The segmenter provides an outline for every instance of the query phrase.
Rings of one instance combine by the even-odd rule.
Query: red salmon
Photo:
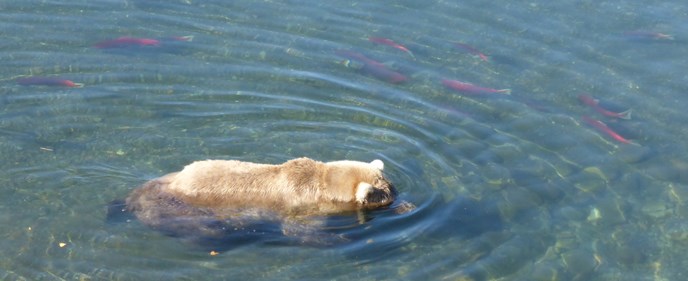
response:
[[[399,50],[403,51],[407,53],[413,58],[415,59],[415,57],[411,51],[409,49],[402,45],[395,42],[390,39],[378,37],[368,37],[369,41],[380,44],[386,45]]]
[[[360,69],[363,73],[368,74],[376,78],[395,84],[404,82],[408,80],[406,76],[402,74],[392,70],[383,64],[367,57],[364,55],[357,52],[346,50],[339,50],[335,53],[342,57],[359,62],[363,65]]]
[[[119,38],[110,40],[101,41],[93,46],[100,49],[123,48],[135,47],[152,46],[159,46],[160,42],[159,40],[146,38],[124,37]]]
[[[470,83],[459,81],[458,80],[442,79],[441,83],[445,86],[456,91],[469,94],[494,94],[492,93],[500,94],[504,94],[509,95],[511,91],[510,89],[496,89],[477,86]]]
[[[613,105],[609,103],[602,102],[598,99],[584,93],[579,95],[579,100],[592,108],[602,115],[609,117],[624,119],[631,119],[631,109],[619,109],[619,106]]]
[[[49,86],[77,87],[76,88],[85,86],[81,83],[76,83],[70,80],[64,79],[57,77],[47,77],[34,76],[28,77],[20,78],[16,80],[18,84],[26,86],[32,85]]]
[[[478,56],[481,60],[486,61],[488,61],[488,57],[484,54],[475,48],[467,44],[456,42],[453,44],[458,48],[462,49],[467,52],[473,55]]]
[[[610,128],[604,123],[601,121],[591,118],[587,116],[583,116],[582,119],[584,122],[592,126],[602,132],[606,134],[615,140],[622,143],[628,144],[632,144],[633,143],[629,140],[620,135],[616,132]]]

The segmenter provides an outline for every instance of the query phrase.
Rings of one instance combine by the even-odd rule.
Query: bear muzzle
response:
[[[356,201],[364,208],[375,208],[387,206],[393,203],[397,195],[396,190],[393,185],[384,179],[378,179],[372,184],[363,182],[358,185],[356,195]]]

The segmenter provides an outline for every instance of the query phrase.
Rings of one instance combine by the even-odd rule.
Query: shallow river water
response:
[[[419,0],[373,1],[143,1],[30,1],[0,1],[3,36],[0,52],[0,280],[682,280],[688,273],[688,178],[687,81],[688,6],[679,1],[423,1]],[[386,209],[367,214],[365,219],[344,216],[332,219],[353,242],[332,247],[280,246],[247,242],[217,255],[154,231],[134,221],[117,224],[105,223],[107,203],[122,198],[145,181],[179,169],[198,159],[230,159],[277,164],[303,155],[322,161],[381,159],[401,198],[419,207],[400,216]],[[45,84],[64,84],[67,79],[84,87]]]

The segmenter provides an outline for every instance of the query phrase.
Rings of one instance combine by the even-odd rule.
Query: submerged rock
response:
[[[552,281],[561,280],[562,272],[561,266],[558,262],[548,261],[550,262],[545,262],[534,265],[532,270],[529,275],[531,279],[528,280],[539,281]]]
[[[592,252],[582,249],[574,249],[561,254],[562,263],[566,272],[571,276],[573,280],[587,280],[586,276],[593,272],[595,268],[599,265],[599,261],[595,257]]]
[[[685,219],[681,219],[675,218],[677,219],[672,219],[666,222],[664,229],[665,237],[674,242],[674,243],[678,243],[685,246],[688,245],[688,223]]]

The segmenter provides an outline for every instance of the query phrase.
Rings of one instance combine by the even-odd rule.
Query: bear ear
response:
[[[361,204],[365,203],[366,198],[371,191],[372,193],[373,187],[371,184],[364,182],[360,182],[357,186],[355,197],[356,201]]]
[[[383,169],[384,171],[384,164],[381,160],[377,159],[376,159],[369,163],[374,167],[382,171]]]

